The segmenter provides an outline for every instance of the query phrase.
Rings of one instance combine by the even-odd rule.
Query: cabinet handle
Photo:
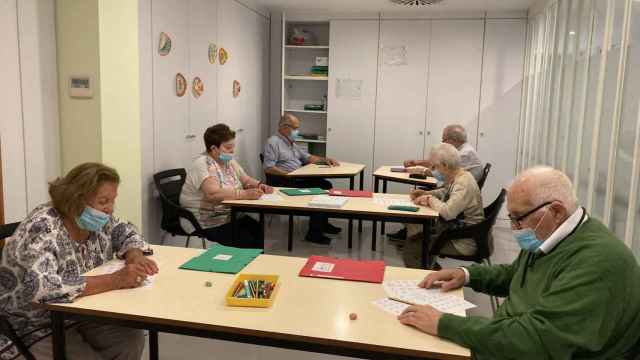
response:
[[[236,129],[235,132],[238,133],[242,132],[245,130],[242,128],[238,128],[240,129]]]
[[[484,132],[481,132],[480,135],[482,137],[484,137]]]
[[[429,131],[427,131],[427,135],[430,136],[431,134],[431,132]]]
[[[196,135],[192,134],[189,134],[188,136],[187,134],[185,138],[188,139],[192,139],[196,138]]]
[[[423,131],[419,131],[419,135],[423,135]]]
[[[332,131],[332,128],[328,128],[327,131],[330,132]]]

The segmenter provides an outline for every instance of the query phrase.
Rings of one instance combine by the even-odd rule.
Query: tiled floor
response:
[[[306,218],[296,218],[294,225],[294,241],[292,253],[287,252],[287,218],[283,216],[267,216],[265,253],[272,254],[305,257],[312,255],[325,255],[358,259],[383,259],[389,266],[403,266],[401,255],[396,246],[386,240],[386,236],[378,236],[378,251],[371,252],[371,222],[363,222],[363,233],[357,233],[357,222],[354,222],[354,236],[352,249],[347,248],[347,220],[332,220],[332,224],[343,227],[343,232],[334,237],[330,246],[317,246],[303,240],[307,227]],[[168,334],[160,334],[160,358],[164,360],[175,359],[199,359],[216,360],[220,359],[275,360],[303,359],[307,360],[324,359],[345,359],[341,357],[228,342]],[[517,256],[518,246],[511,240],[509,230],[506,223],[499,220],[494,228],[495,250],[492,260],[495,263],[506,263],[511,261]],[[489,297],[465,288],[465,298],[478,306],[470,311],[468,315],[483,316],[491,316]],[[167,238],[164,245],[184,246],[185,238]],[[464,263],[448,259],[439,259],[439,263],[444,267],[454,267]],[[400,224],[387,224],[387,232],[399,229]],[[191,242],[192,247],[202,246],[200,240]]]

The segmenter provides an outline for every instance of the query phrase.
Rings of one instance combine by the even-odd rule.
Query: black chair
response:
[[[491,265],[490,258],[493,252],[493,238],[491,231],[506,197],[506,190],[503,188],[497,198],[488,206],[484,210],[485,220],[477,224],[452,229],[443,231],[438,238],[434,241],[431,251],[432,256],[446,257],[464,261],[470,261],[481,264],[484,263]],[[442,254],[441,251],[445,244],[455,239],[468,239],[470,238],[475,241],[477,248],[476,253],[472,255],[460,255]],[[491,295],[491,304],[494,311],[497,305],[497,300]]]
[[[162,206],[162,213],[161,228],[165,231],[173,236],[187,236],[185,247],[189,247],[190,237],[195,236],[202,238],[202,247],[206,249],[205,235],[204,231],[192,212],[180,206],[179,203],[180,194],[186,178],[186,171],[183,167],[179,169],[173,169],[164,171],[154,174],[154,183],[159,192]],[[186,232],[182,227],[180,223],[180,219],[185,219],[196,229],[192,232]]]
[[[25,359],[30,360],[35,360],[35,357],[30,352],[27,347],[20,338],[4,315],[0,313],[0,334],[6,336],[14,345],[18,351]],[[20,223],[17,222],[8,224],[0,225],[0,254],[2,253],[2,249],[4,246],[4,240],[15,232]]]
[[[275,175],[269,174],[266,172],[264,172],[265,178],[265,183],[270,186],[283,186],[284,182],[286,182],[286,180],[284,177]],[[261,164],[265,163],[264,162],[264,155],[260,152],[259,156]]]
[[[477,182],[480,189],[481,191],[484,185],[491,168],[492,165],[490,163],[486,163],[482,171],[481,177],[480,178]]]

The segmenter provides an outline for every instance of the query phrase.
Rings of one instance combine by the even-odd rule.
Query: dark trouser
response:
[[[273,180],[273,186],[299,188],[320,188],[326,190],[332,189],[332,184],[328,180],[321,178],[304,178],[292,179],[280,177],[275,177]],[[315,214],[310,216],[309,223],[309,236],[313,238],[314,236],[317,237],[322,235],[328,223],[328,217],[324,214]]]
[[[217,242],[222,245],[243,248],[255,248],[264,249],[264,240],[259,222],[248,216],[240,216],[236,219],[237,225],[237,234],[235,244],[232,240],[232,223],[228,223],[215,227],[204,229],[205,235],[208,240]]]

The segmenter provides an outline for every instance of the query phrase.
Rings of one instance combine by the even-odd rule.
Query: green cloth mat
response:
[[[198,256],[191,259],[179,267],[180,269],[224,273],[236,274],[263,252],[263,249],[246,249],[224,246],[216,243],[205,252]]]
[[[294,196],[311,195],[315,195],[326,194],[327,192],[328,191],[318,188],[305,188],[307,189],[299,188],[295,188],[293,189],[281,189],[280,192],[287,194],[285,195]]]

